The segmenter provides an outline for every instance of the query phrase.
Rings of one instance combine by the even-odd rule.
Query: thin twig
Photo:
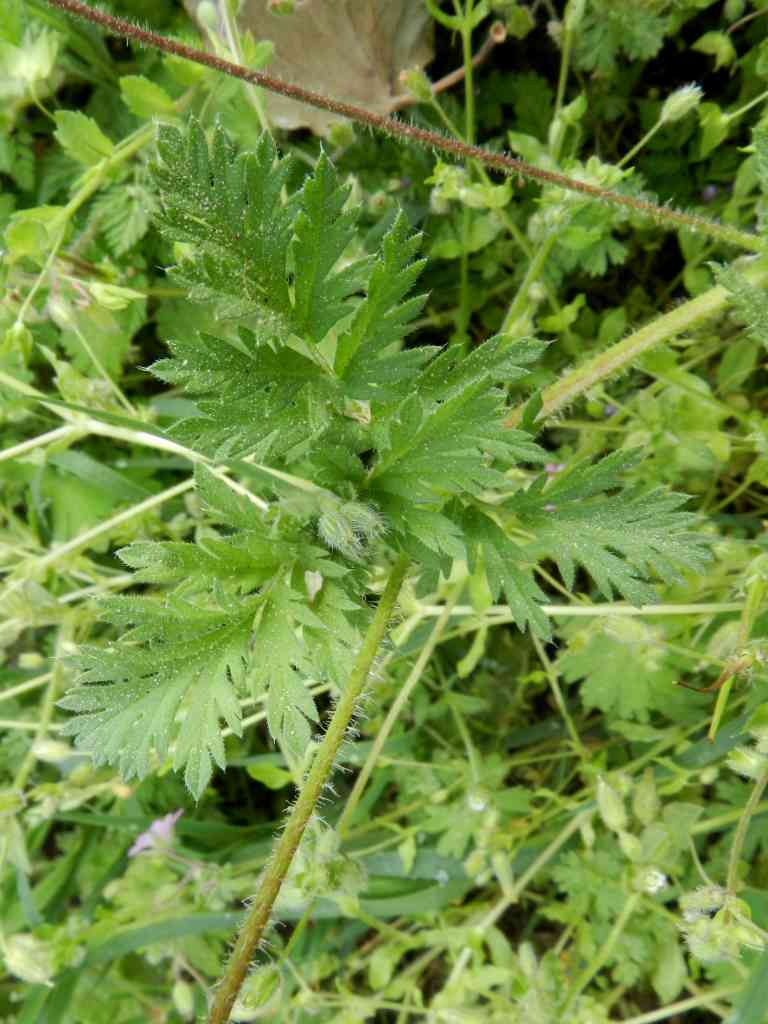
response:
[[[472,59],[472,68],[478,68],[487,60],[494,48],[506,39],[507,35],[504,25],[500,22],[494,22],[485,41]],[[464,64],[431,84],[432,95],[437,95],[459,83],[464,79],[466,71]],[[417,96],[408,94],[401,97],[392,104],[391,111],[395,112],[420,102]],[[401,81],[404,73],[401,73]]]

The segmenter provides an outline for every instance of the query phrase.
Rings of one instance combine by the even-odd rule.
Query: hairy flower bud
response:
[[[668,97],[662,107],[660,118],[661,124],[667,124],[680,120],[699,106],[703,96],[703,91],[698,85],[690,84],[679,88]]]

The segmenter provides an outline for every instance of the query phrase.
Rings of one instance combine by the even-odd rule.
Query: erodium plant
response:
[[[100,614],[124,632],[119,643],[85,649],[78,658],[81,685],[59,703],[77,714],[64,728],[98,762],[116,764],[125,778],[145,774],[169,754],[197,798],[208,784],[213,764],[225,768],[222,723],[240,731],[240,697],[266,694],[269,731],[289,759],[300,764],[319,716],[304,680],[329,681],[341,694],[329,729],[310,769],[270,870],[284,873],[328,777],[407,573],[427,592],[461,560],[494,600],[503,596],[518,626],[546,639],[549,629],[533,567],[554,559],[569,591],[583,569],[608,599],[616,593],[638,605],[655,599],[648,578],[678,579],[680,570],[703,568],[706,546],[679,494],[622,486],[622,476],[639,455],[622,451],[593,464],[574,464],[554,482],[542,471],[525,490],[514,484],[509,471],[547,460],[529,430],[506,427],[503,383],[518,378],[543,349],[539,341],[496,335],[468,354],[460,346],[407,348],[402,343],[426,296],[412,293],[424,264],[403,216],[397,218],[374,255],[345,261],[355,237],[356,210],[325,156],[297,190],[290,187],[291,164],[264,134],[252,153],[237,153],[221,127],[208,142],[200,125],[191,119],[184,129],[161,126],[153,174],[161,207],[158,224],[184,254],[174,273],[194,300],[216,309],[222,327],[216,334],[195,331],[171,341],[172,356],[153,365],[151,373],[193,397],[197,412],[177,425],[172,438],[203,456],[196,482],[209,527],[198,542],[134,543],[118,553],[140,584],[158,585],[153,594],[104,600]],[[280,882],[268,872],[257,897],[260,927],[238,946],[241,979],[265,924]],[[376,567],[387,582],[375,614],[371,606],[371,571]],[[238,985],[218,990],[227,1012]],[[210,467],[237,475],[235,490]]]
[[[551,636],[540,572],[551,562],[570,596],[586,588],[642,606],[655,600],[654,583],[678,581],[706,566],[708,544],[682,494],[625,480],[643,453],[630,447],[596,460],[581,458],[552,474],[537,434],[546,416],[624,367],[663,338],[707,315],[730,295],[739,314],[758,335],[768,322],[758,260],[723,272],[716,288],[614,346],[514,411],[503,387],[525,376],[544,352],[544,344],[509,327],[470,350],[463,344],[410,347],[406,340],[426,302],[417,285],[425,262],[404,214],[396,215],[373,252],[359,245],[358,211],[326,155],[304,176],[266,133],[242,153],[220,125],[208,132],[192,117],[159,127],[150,191],[157,205],[155,221],[178,255],[172,278],[215,327],[179,331],[149,372],[188,400],[188,413],[167,432],[139,423],[166,449],[194,461],[201,522],[195,541],[134,542],[118,551],[137,593],[101,600],[100,614],[118,640],[84,647],[70,660],[80,678],[58,705],[74,714],[62,731],[97,763],[116,766],[124,779],[142,778],[169,760],[196,799],[205,791],[215,767],[226,769],[223,731],[241,734],[243,701],[265,697],[268,729],[300,782],[298,794],[262,878],[210,1014],[211,1024],[227,1021],[308,824],[317,824],[318,804],[368,689],[405,584],[418,595],[434,593],[439,580],[469,580],[478,604],[503,601],[517,627],[541,643]],[[759,251],[757,237],[667,210],[668,222]],[[574,180],[575,191],[664,221],[666,211],[648,202]],[[323,732],[307,680],[324,684],[336,695],[331,720]],[[608,829],[626,836],[624,812],[604,786],[597,798]],[[522,173],[521,162],[446,143],[441,147],[509,172]],[[760,175],[768,178],[768,144],[756,133]],[[104,415],[106,434],[138,425]],[[570,187],[563,175],[534,173],[553,187]],[[61,121],[73,149],[83,125]],[[433,145],[438,137],[403,129],[401,135]],[[81,4],[57,4],[77,13]]]

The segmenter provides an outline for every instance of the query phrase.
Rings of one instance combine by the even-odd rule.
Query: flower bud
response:
[[[401,72],[399,77],[402,84],[409,93],[420,102],[429,103],[433,100],[432,86],[430,81],[426,74],[419,68],[412,68]]]
[[[31,332],[27,326],[20,321],[16,321],[5,332],[1,349],[5,352],[17,352],[21,354],[24,362],[28,361],[33,345],[33,338]]]
[[[49,945],[29,933],[18,933],[3,940],[2,946],[7,970],[20,979],[31,984],[46,985],[51,986],[55,969]]]
[[[666,875],[658,869],[654,867],[647,867],[639,872],[635,879],[635,885],[637,889],[649,895],[655,895],[668,885],[668,879]]]
[[[757,781],[765,773],[767,761],[765,756],[752,748],[740,747],[734,750],[726,761],[727,766],[744,777]]]
[[[622,830],[618,832],[618,838],[620,847],[625,856],[631,861],[636,862],[640,860],[642,855],[642,845],[639,839],[631,833]]]
[[[179,1015],[186,1020],[190,1020],[194,1018],[194,992],[192,987],[188,982],[181,980],[177,980],[174,985],[172,991],[172,999],[174,1007]]]
[[[684,918],[689,921],[701,916],[709,914],[718,910],[724,905],[727,897],[727,890],[720,886],[714,885],[700,886],[696,890],[684,894],[679,901]]]
[[[682,119],[689,113],[696,109],[702,100],[703,92],[699,85],[689,84],[676,90],[668,97],[663,105],[659,119],[662,124],[668,124]]]
[[[627,817],[623,802],[616,790],[606,781],[604,777],[600,776],[597,783],[597,804],[600,815],[605,825],[613,831],[619,833],[626,829]]]
[[[657,818],[659,811],[659,801],[652,770],[647,768],[633,794],[633,812],[636,818],[644,825],[649,825]]]

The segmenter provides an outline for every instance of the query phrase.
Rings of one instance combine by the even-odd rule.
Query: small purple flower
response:
[[[613,416],[618,411],[617,406],[611,403],[608,403],[604,406],[603,413],[606,418]]]
[[[565,467],[565,463],[547,463],[544,467],[545,471],[548,475],[553,476],[562,471]]]
[[[138,836],[128,852],[128,857],[133,857],[144,851],[161,851],[172,844],[174,836],[174,826],[183,813],[183,809],[179,809],[153,821],[149,828]]]

